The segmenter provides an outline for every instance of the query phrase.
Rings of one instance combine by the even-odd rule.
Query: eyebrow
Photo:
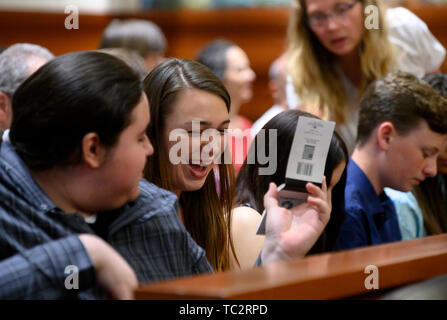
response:
[[[150,123],[150,121],[147,125],[148,126],[144,126],[146,127],[139,133],[141,134],[146,133],[149,127]]]
[[[187,122],[183,123],[186,125],[190,125],[194,122],[200,122],[200,126],[201,125],[211,126],[212,124],[211,122],[198,120],[194,120],[192,121]],[[230,119],[228,119],[224,121],[218,126],[220,126],[230,123]]]
[[[325,11],[318,8],[314,10],[306,13],[309,15],[325,14],[327,13]],[[334,10],[341,5],[351,4],[348,2],[338,2],[334,4],[333,9],[332,7],[328,13],[330,13]],[[313,9],[312,7],[311,9]]]
[[[435,154],[439,152],[439,149],[436,147],[423,147],[422,149],[429,152],[429,153],[434,154]]]

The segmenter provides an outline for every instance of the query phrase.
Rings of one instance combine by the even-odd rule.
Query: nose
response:
[[[218,130],[214,129],[207,129],[203,136],[203,139],[201,139],[200,150],[201,153],[206,159],[201,159],[203,162],[207,163],[212,161],[218,159],[223,152],[224,136]],[[206,152],[202,154],[204,147],[206,147]]]
[[[339,23],[337,21],[336,16],[332,15],[331,15],[327,17],[327,29],[329,30],[333,30],[338,28],[339,27]]]
[[[424,173],[426,176],[433,177],[437,175],[437,158],[435,157],[432,158],[434,159],[430,159],[424,169]]]
[[[146,137],[145,142],[146,142],[145,145],[146,156],[150,156],[154,153],[154,149],[152,143],[151,144],[150,140],[146,134],[145,139]]]
[[[256,77],[256,73],[252,70],[254,69],[249,68],[249,77],[248,77],[250,82],[251,82],[255,81]]]

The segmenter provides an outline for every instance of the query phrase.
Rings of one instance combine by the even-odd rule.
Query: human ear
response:
[[[105,146],[101,143],[100,138],[97,133],[92,132],[85,135],[82,140],[82,156],[83,160],[86,164],[92,168],[99,168],[103,163],[105,159],[106,154],[106,150]]]
[[[8,96],[8,95],[3,92],[0,92],[0,130],[5,130],[9,128],[11,124],[12,118],[12,110],[11,101]]]
[[[380,124],[377,131],[377,139],[379,147],[382,150],[388,150],[395,134],[396,132],[394,125],[390,122],[387,121]]]

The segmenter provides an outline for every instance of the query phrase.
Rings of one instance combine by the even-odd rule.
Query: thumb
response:
[[[278,205],[278,201],[277,198],[278,196],[277,187],[275,183],[271,182],[269,185],[269,188],[267,192],[264,197],[264,206],[267,211],[269,211],[270,208],[279,206]]]

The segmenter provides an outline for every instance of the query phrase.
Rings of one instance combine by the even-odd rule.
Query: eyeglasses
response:
[[[337,6],[331,13],[326,14],[322,13],[318,13],[308,17],[307,20],[310,27],[314,29],[321,29],[327,27],[330,18],[334,18],[334,21],[341,22],[346,18],[347,14],[359,1],[357,0],[351,3],[341,4]]]

